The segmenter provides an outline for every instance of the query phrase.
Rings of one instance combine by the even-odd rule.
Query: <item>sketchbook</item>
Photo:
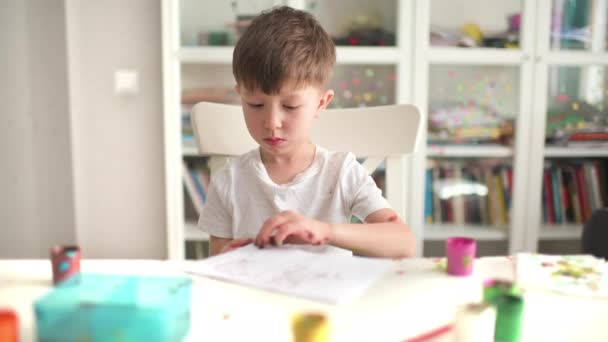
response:
[[[604,260],[596,258],[590,255],[549,255],[529,253],[520,253],[515,256],[516,277],[519,284],[525,288],[538,288],[566,295],[600,298],[608,298],[608,263]]]
[[[231,252],[215,256],[195,263],[186,271],[193,274],[204,276],[298,297],[334,304],[350,302],[361,295],[396,264],[389,259],[381,259],[357,257],[341,254],[319,253],[286,246],[261,249],[253,245],[247,245]]]

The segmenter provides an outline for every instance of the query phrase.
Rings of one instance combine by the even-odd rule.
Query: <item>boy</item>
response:
[[[330,152],[310,142],[309,135],[315,120],[327,106],[333,97],[333,90],[326,89],[335,61],[335,47],[330,37],[310,14],[287,7],[279,7],[256,17],[235,46],[233,58],[233,73],[237,83],[236,90],[242,100],[244,116],[249,133],[258,144],[259,148],[244,154],[213,175],[207,201],[199,221],[199,226],[210,234],[210,255],[223,253],[253,242],[260,248],[273,244],[280,245],[284,243],[316,245],[323,251],[346,249],[361,255],[383,257],[406,257],[414,255],[415,241],[413,234],[390,207],[371,178],[351,153]],[[352,214],[363,220],[365,224],[348,224]]]

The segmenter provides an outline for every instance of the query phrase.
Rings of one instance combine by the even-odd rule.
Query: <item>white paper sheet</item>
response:
[[[340,254],[322,253],[315,253],[285,246],[260,249],[253,245],[248,245],[234,251],[209,258],[197,263],[187,270],[190,273],[228,281],[240,284],[328,303],[344,303],[352,300],[359,296],[388,271],[394,267],[395,263],[389,259],[362,258]]]

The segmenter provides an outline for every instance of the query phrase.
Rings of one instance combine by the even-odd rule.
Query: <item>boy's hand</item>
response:
[[[255,239],[256,246],[263,247],[269,244],[281,245],[285,242],[292,243],[320,245],[331,241],[331,224],[314,220],[299,214],[292,211],[284,211],[266,220]]]
[[[254,241],[250,238],[245,238],[243,239],[237,239],[233,240],[224,246],[222,248],[219,253],[221,254],[224,253],[228,252],[246,245]]]

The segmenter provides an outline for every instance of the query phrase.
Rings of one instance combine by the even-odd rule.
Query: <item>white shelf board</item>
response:
[[[590,64],[603,65],[608,65],[608,53],[598,53],[586,51],[552,51],[547,53],[545,60],[548,64],[553,65],[587,66]]]
[[[196,146],[184,145],[182,147],[182,155],[185,156],[192,157],[201,156]]]
[[[194,241],[208,241],[209,239],[209,235],[198,228],[195,222],[185,222],[184,225],[184,234],[185,240]]]
[[[199,46],[197,47],[183,47],[178,50],[177,57],[182,63],[199,63],[222,64],[226,64],[230,65],[232,61],[232,55],[234,48],[233,46]]]
[[[374,47],[352,46],[345,47],[341,46],[336,48],[336,58],[338,64],[372,64],[376,65],[393,64],[397,64],[402,56],[399,49],[395,47]],[[176,54],[178,59],[183,63],[199,63],[222,64],[231,64],[234,46],[198,46],[196,47],[183,47],[178,50]]]
[[[336,59],[338,64],[373,64],[377,65],[388,64],[397,64],[401,56],[398,48],[394,47],[363,47],[353,46],[351,47],[336,47]]]
[[[460,236],[473,238],[477,240],[491,240],[498,241],[507,240],[508,236],[507,231],[507,227],[487,226],[472,225],[463,227],[462,225],[448,224],[433,224],[429,225],[427,224],[424,229],[424,241],[435,241],[444,240],[450,237]]]
[[[487,158],[498,158],[513,157],[513,150],[512,148],[499,145],[483,146],[469,146],[447,145],[427,145],[427,157],[442,157],[446,158],[451,157]]]
[[[545,147],[544,154],[545,157],[602,157],[608,157],[608,148],[595,148],[587,147],[589,148],[573,147]]]
[[[464,64],[487,65],[517,65],[528,58],[521,50],[517,49],[485,48],[469,48],[447,47],[430,47],[428,51],[428,59],[431,64]]]
[[[577,225],[575,224],[565,224],[561,225],[543,225],[539,233],[539,240],[565,240],[580,239],[582,232],[582,224]]]

